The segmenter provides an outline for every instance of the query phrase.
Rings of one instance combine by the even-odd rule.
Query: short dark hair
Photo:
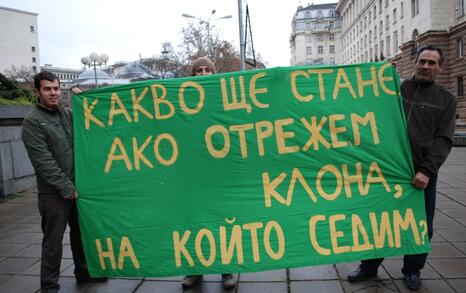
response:
[[[439,65],[443,65],[443,64],[445,61],[445,55],[443,49],[439,47],[429,44],[423,46],[417,51],[416,58],[416,62],[417,62],[419,57],[422,52],[426,50],[431,51],[437,51],[440,57],[439,60]]]
[[[56,79],[59,83],[60,85],[60,81],[58,77],[53,73],[49,71],[42,71],[34,76],[34,85],[36,89],[36,90],[40,90],[40,85],[42,80],[47,80],[52,82]]]

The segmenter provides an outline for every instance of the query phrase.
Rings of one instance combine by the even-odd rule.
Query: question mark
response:
[[[424,244],[425,240],[424,240],[427,233],[427,224],[425,220],[421,220],[419,223],[419,224],[422,228],[421,237],[421,243]]]

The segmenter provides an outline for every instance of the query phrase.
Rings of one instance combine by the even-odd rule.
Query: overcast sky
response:
[[[212,17],[211,23],[216,26],[222,38],[232,42],[239,51],[238,10],[238,0],[168,0],[164,1],[144,0],[0,0],[0,6],[8,7],[38,13],[40,59],[41,65],[48,64],[59,67],[72,68],[82,68],[81,57],[88,55],[92,52],[109,54],[109,65],[119,61],[133,61],[138,59],[140,54],[143,58],[160,54],[162,42],[170,41],[177,48],[181,38],[180,28],[190,20],[181,16],[182,12],[207,20],[213,9],[217,10]],[[306,6],[310,3],[331,3],[339,1],[323,0],[306,1],[292,0],[269,1],[265,0],[243,0],[243,5],[248,2],[255,51],[260,53],[269,67],[289,65],[290,56],[289,39],[291,31],[291,21],[298,5]],[[215,20],[225,15],[233,15],[232,19]]]

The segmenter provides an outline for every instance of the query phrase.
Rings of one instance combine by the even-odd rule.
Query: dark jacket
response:
[[[446,159],[451,149],[455,130],[456,106],[456,98],[444,88],[434,83],[419,83],[412,78],[404,81],[401,85],[401,94],[403,98],[405,114],[406,114],[408,131],[412,152],[415,171],[430,176],[437,174],[439,169]]]
[[[70,109],[63,107],[57,110],[53,110],[38,104],[25,116],[23,123],[22,138],[36,174],[38,189],[40,193],[52,193],[59,194],[66,199],[72,196],[75,190],[74,181],[73,135],[72,130],[72,113]]]

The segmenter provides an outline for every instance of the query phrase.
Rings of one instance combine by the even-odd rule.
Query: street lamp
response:
[[[94,70],[95,84],[96,89],[98,86],[96,67],[96,65],[97,65],[101,66],[102,64],[106,65],[107,61],[108,61],[109,57],[108,55],[104,53],[100,55],[96,53],[92,53],[88,56],[82,57],[81,59],[81,63],[90,67],[92,65]]]
[[[233,15],[226,15],[219,18],[213,19],[211,19],[214,14],[215,14],[216,10],[214,8],[211,12],[207,21],[203,19],[186,13],[182,13],[182,17],[195,19],[199,20],[200,25],[201,24],[206,24],[207,32],[208,53],[209,57],[213,56],[212,55],[212,42],[210,38],[210,25],[211,21],[215,21],[225,19],[231,19]]]

